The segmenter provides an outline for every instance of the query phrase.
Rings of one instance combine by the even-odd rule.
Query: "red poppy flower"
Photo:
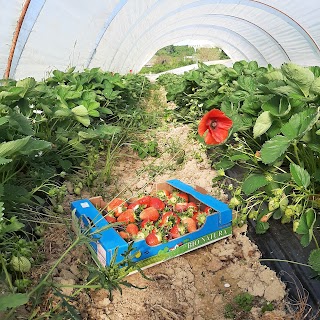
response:
[[[233,122],[221,111],[217,109],[213,109],[205,114],[201,120],[198,127],[198,132],[201,137],[207,132],[205,139],[205,143],[211,145],[216,145],[221,143],[227,139],[228,135],[228,131],[232,126]]]

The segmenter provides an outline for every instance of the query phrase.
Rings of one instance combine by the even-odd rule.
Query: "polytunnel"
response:
[[[320,0],[0,0],[0,319],[70,319],[115,320],[172,319],[176,320],[275,319],[320,320],[320,17]]]
[[[54,69],[64,70],[68,67],[88,68],[97,67],[124,74],[132,70],[137,73],[159,48],[186,39],[202,39],[211,40],[228,54],[232,61],[243,60],[255,60],[261,65],[271,64],[277,66],[289,61],[305,66],[319,65],[320,61],[319,47],[320,39],[320,27],[318,20],[320,9],[317,0],[299,1],[211,0],[190,1],[150,0],[141,1],[135,0],[86,1],[82,0],[59,1],[49,0],[1,0],[0,57],[0,73],[6,77],[17,78],[32,76],[38,79],[44,77]]]

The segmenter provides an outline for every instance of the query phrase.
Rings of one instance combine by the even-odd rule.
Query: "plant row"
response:
[[[290,63],[285,63],[279,68],[275,68],[270,65],[261,68],[255,61],[248,62],[238,61],[231,67],[220,65],[207,66],[202,63],[198,70],[186,73],[182,76],[172,75],[161,75],[157,81],[167,89],[167,99],[175,102],[177,106],[173,115],[181,121],[193,122],[213,108],[219,109],[232,121],[233,125],[229,132],[229,137],[225,143],[210,148],[209,152],[213,161],[213,167],[219,171],[214,181],[219,181],[231,194],[230,206],[236,213],[235,224],[244,224],[248,218],[255,219],[256,233],[265,233],[270,226],[268,221],[271,217],[284,223],[292,223],[294,231],[300,235],[302,245],[307,246],[313,241],[315,249],[310,256],[309,263],[318,274],[320,273],[319,225],[320,191],[320,107],[320,67],[304,67]],[[218,128],[208,128],[213,132],[223,125],[219,117],[210,121]]]
[[[9,285],[9,291],[22,290],[30,284],[30,280],[22,276],[28,272],[35,258],[37,249],[44,231],[41,222],[44,216],[49,217],[63,213],[62,202],[68,190],[64,180],[67,174],[83,168],[87,174],[82,180],[73,184],[73,192],[79,195],[84,184],[90,185],[97,176],[94,165],[102,150],[109,156],[115,146],[125,139],[130,127],[141,126],[142,113],[139,109],[138,102],[149,93],[150,84],[145,77],[131,74],[123,76],[109,72],[104,72],[97,68],[78,72],[72,68],[65,72],[54,70],[52,76],[42,81],[31,78],[20,80],[2,80],[0,84],[0,247],[1,253],[0,270]],[[109,167],[102,172],[110,173]],[[54,210],[47,210],[49,204]]]

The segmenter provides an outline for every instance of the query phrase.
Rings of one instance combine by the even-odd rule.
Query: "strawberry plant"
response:
[[[97,177],[94,167],[100,152],[109,155],[118,145],[114,142],[127,140],[129,128],[133,132],[138,129],[135,125],[142,119],[135,108],[141,99],[149,93],[149,82],[145,77],[132,75],[128,76],[104,72],[97,68],[78,72],[73,67],[65,72],[55,70],[49,78],[38,82],[32,77],[21,80],[2,80],[0,87],[0,234],[1,264],[0,271],[2,279],[6,279],[5,287],[13,294],[4,297],[0,302],[0,308],[15,307],[27,302],[29,298],[43,286],[47,279],[40,286],[33,289],[29,295],[13,293],[17,291],[25,291],[30,282],[24,275],[34,263],[36,256],[37,242],[32,237],[43,237],[44,228],[38,223],[39,215],[44,216],[61,215],[64,210],[61,204],[68,190],[64,181],[67,174],[74,170],[83,169],[78,180],[74,181],[73,192],[80,194],[84,186],[92,187]],[[106,160],[105,173],[111,172],[112,161]],[[52,208],[46,208],[49,203]]]
[[[234,224],[245,224],[248,218],[256,221],[256,233],[265,233],[269,227],[269,219],[275,219],[285,223],[291,223],[293,230],[301,236],[301,244],[306,247],[312,241],[316,244],[316,257],[319,249],[319,240],[317,232],[317,226],[319,222],[319,211],[320,151],[319,147],[320,114],[319,67],[303,67],[290,63],[285,63],[279,68],[275,68],[270,65],[260,68],[255,61],[248,62],[238,61],[231,67],[220,65],[208,66],[201,64],[199,69],[176,77],[177,81],[171,84],[160,77],[159,82],[168,89],[167,99],[175,102],[179,106],[175,110],[177,120],[184,121],[192,116],[197,119],[202,118],[198,127],[198,133],[204,136],[206,145],[216,144],[215,148],[209,147],[214,169],[223,170],[223,174],[218,174],[212,181],[219,182],[232,195],[229,204],[236,214]],[[214,130],[219,128],[217,120],[211,117],[209,122],[215,124],[207,127],[207,118],[213,112],[212,108],[219,108],[232,122],[232,128],[216,135]],[[241,168],[241,178],[229,177],[228,172],[233,168]]]

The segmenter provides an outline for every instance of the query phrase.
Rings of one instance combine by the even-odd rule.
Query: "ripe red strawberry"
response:
[[[187,210],[188,208],[188,203],[186,202],[182,202],[184,203],[178,202],[180,203],[176,203],[174,206],[174,209],[179,212],[182,212]]]
[[[162,241],[162,234],[154,229],[145,239],[147,244],[150,246],[154,246],[160,244]]]
[[[163,201],[167,201],[170,196],[170,192],[167,190],[160,190],[156,192],[156,196],[161,200]]]
[[[141,228],[148,228],[153,227],[153,221],[151,221],[147,219],[146,219],[142,221],[141,224]]]
[[[130,235],[136,235],[139,231],[139,229],[137,225],[133,223],[131,223],[127,225],[126,230]]]
[[[159,226],[168,226],[170,227],[180,222],[180,219],[177,214],[176,214],[171,211],[164,213],[161,220],[159,224]]]
[[[193,232],[197,230],[196,222],[191,218],[184,218],[181,220],[184,225],[186,226],[187,230],[189,233]]]
[[[207,215],[205,212],[201,212],[199,211],[195,213],[194,214],[192,218],[196,223],[198,226],[202,226],[205,223]]]
[[[193,212],[191,213],[198,211],[198,208],[195,202],[189,202],[188,205],[188,209],[186,210]]]
[[[187,194],[182,192],[181,193],[177,193],[179,194],[177,195],[180,201],[178,202],[187,202],[187,203],[189,202],[189,198]]]
[[[107,222],[112,223],[116,222],[117,220],[114,216],[110,215],[105,215],[104,218],[105,218]]]
[[[123,231],[119,231],[119,235],[124,239],[129,239],[130,237],[130,236],[127,232]]]
[[[183,224],[179,223],[180,224],[176,224],[170,229],[169,233],[172,238],[174,238],[174,239],[179,237],[185,234],[186,232],[186,228]]]
[[[153,208],[154,207],[150,207],[145,209],[140,213],[140,219],[143,220],[156,221],[158,220],[160,215],[157,209]]]
[[[158,210],[163,210],[165,207],[165,205],[163,201],[156,197],[151,197],[150,200],[150,207],[152,207]]]
[[[108,203],[107,208],[108,211],[112,211],[114,213],[115,217],[117,217],[124,211],[125,211],[128,206],[128,204],[123,199],[119,198],[116,198],[114,199]]]
[[[173,206],[179,203],[187,203],[189,202],[189,198],[187,194],[186,193],[174,192],[173,192],[168,200],[168,204]]]
[[[135,201],[140,205],[145,207],[145,208],[150,206],[150,202],[151,196],[145,196]]]
[[[204,211],[204,213],[208,214],[212,214],[214,211],[214,209],[208,206],[206,206],[203,211]]]
[[[136,214],[138,214],[146,208],[146,205],[142,205],[137,203],[137,201],[134,202],[130,204],[129,203],[128,209],[133,209]]]
[[[135,201],[133,202],[128,205],[128,209],[133,209],[134,210],[139,207],[139,203],[138,205],[137,201]]]
[[[125,211],[118,216],[117,221],[118,222],[124,222],[128,223],[132,222],[131,223],[135,222],[135,217],[136,219],[134,211],[135,210],[129,209]]]

